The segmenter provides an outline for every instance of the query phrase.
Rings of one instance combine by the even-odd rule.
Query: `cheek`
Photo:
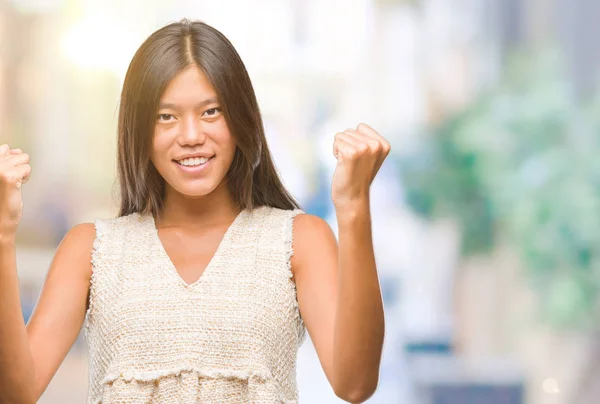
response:
[[[232,163],[234,159],[235,153],[237,147],[235,139],[233,137],[229,139],[228,139],[226,143],[224,144],[223,149],[225,152],[225,161],[227,166],[227,170]]]
[[[168,149],[172,143],[174,139],[177,132],[174,128],[165,127],[160,125],[157,125],[153,133],[152,144],[153,150],[160,151],[164,151]]]
[[[164,130],[160,130],[158,128],[154,130],[152,141],[152,147],[154,151],[158,151],[163,150],[166,146],[168,142],[168,132],[167,134]]]
[[[166,156],[169,145],[168,141],[166,141],[164,136],[160,136],[160,134],[155,133],[153,137],[152,144],[151,159],[154,165],[158,168],[165,165],[167,162],[165,156]]]
[[[227,148],[232,155],[233,155],[234,152],[237,146],[237,144],[236,139],[232,136],[230,135],[227,140]]]
[[[228,128],[226,124],[223,123],[222,126],[216,133],[218,133],[218,137],[214,140],[219,144],[219,148],[230,158],[232,158],[234,154],[237,144],[235,137],[231,133]]]

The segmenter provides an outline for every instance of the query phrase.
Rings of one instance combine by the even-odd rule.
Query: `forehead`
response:
[[[211,98],[216,96],[216,92],[207,77],[201,69],[194,65],[190,65],[175,76],[167,86],[161,98],[161,102],[185,102],[186,100],[195,101],[200,101],[207,98]]]

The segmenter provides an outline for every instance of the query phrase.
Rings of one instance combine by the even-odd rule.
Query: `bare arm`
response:
[[[19,287],[16,269],[15,239],[3,238],[0,242],[0,368],[0,402],[13,403],[35,403],[34,393],[29,387],[34,377],[34,368],[31,356],[20,304]]]
[[[67,234],[59,245],[52,262],[38,302],[30,320],[25,327],[21,312],[15,256],[14,242],[4,242],[0,248],[0,338],[0,402],[19,403],[34,403],[41,396],[79,334],[85,317],[91,274],[91,251],[95,233],[94,225],[88,223],[73,227]]]
[[[58,248],[51,265],[38,302],[27,325],[27,330],[35,371],[35,390],[37,399],[41,396],[77,338],[84,322],[86,311],[92,271],[91,260],[91,254],[95,233],[94,224],[86,223],[73,227],[64,238]]]
[[[373,252],[368,205],[344,215],[338,215],[340,244],[339,249],[334,235],[327,223],[313,215],[298,215],[294,225],[294,255],[292,259],[292,266],[297,287],[300,310],[326,375],[337,396],[349,402],[362,402],[372,395],[377,387],[384,332],[383,307]]]
[[[339,272],[338,276],[339,290],[335,324],[334,343],[334,357],[340,385],[342,389],[357,389],[359,398],[364,401],[373,394],[378,384],[379,370],[384,337],[384,311],[374,254],[368,202],[344,214],[338,212],[339,243],[338,260]]]
[[[297,286],[300,310],[312,339],[327,377],[337,395],[347,401],[361,402],[369,398],[377,388],[384,335],[384,317],[382,300],[374,255],[371,226],[369,190],[375,176],[391,149],[388,141],[366,124],[360,123],[355,130],[348,129],[335,135],[333,153],[338,161],[332,183],[332,197],[337,217],[339,233],[339,249],[329,226],[322,220],[310,215],[300,215],[294,226],[294,258],[292,265]]]

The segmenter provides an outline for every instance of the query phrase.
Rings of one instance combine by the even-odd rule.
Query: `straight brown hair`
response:
[[[159,216],[163,206],[165,182],[150,160],[152,140],[156,114],[160,98],[171,80],[180,72],[190,65],[196,65],[202,70],[216,91],[229,129],[238,143],[234,158],[225,178],[234,200],[241,209],[251,209],[264,205],[288,210],[299,208],[299,204],[283,186],[266,143],[262,119],[252,84],[244,64],[230,41],[216,29],[202,22],[185,20],[170,24],[151,34],[136,52],[128,68],[121,93],[118,122],[118,177],[120,192],[120,216],[136,213],[151,213],[154,217]]]

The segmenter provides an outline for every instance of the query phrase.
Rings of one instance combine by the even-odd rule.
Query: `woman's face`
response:
[[[197,197],[207,195],[216,189],[223,181],[233,160],[236,147],[236,142],[229,130],[214,89],[205,75],[197,66],[192,65],[181,72],[170,82],[160,100],[160,104],[156,114],[152,146],[151,161],[166,182],[167,192],[174,190],[186,196]]]

